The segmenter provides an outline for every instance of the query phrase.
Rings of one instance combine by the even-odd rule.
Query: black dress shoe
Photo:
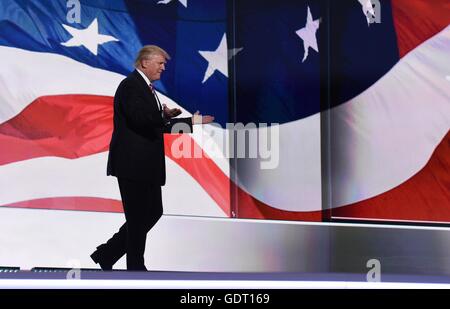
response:
[[[112,264],[107,262],[102,259],[99,247],[97,247],[97,250],[93,253],[90,256],[93,261],[100,266],[103,271],[108,271],[112,270]]]

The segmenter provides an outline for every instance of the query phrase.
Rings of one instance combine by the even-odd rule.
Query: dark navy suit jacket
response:
[[[114,97],[114,127],[110,144],[107,168],[107,175],[111,175],[139,181],[147,181],[157,185],[164,185],[166,180],[164,145],[164,133],[170,133],[174,124],[183,123],[186,130],[177,133],[192,133],[192,123],[191,118],[175,118],[167,121],[162,117],[157,100],[141,75],[136,70],[120,83]]]

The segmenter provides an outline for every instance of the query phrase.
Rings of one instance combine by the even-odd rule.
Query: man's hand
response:
[[[196,111],[192,117],[192,123],[193,125],[200,124],[205,124],[213,122],[214,118],[213,116],[207,115],[200,115],[199,111]]]
[[[166,106],[166,104],[163,104],[163,108],[164,118],[169,119],[173,118],[181,114],[182,112],[179,108],[175,108],[171,109]]]

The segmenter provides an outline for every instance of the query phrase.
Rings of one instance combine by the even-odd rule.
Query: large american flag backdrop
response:
[[[302,0],[262,1],[189,0],[129,0],[105,1],[1,0],[0,5],[0,206],[10,208],[60,209],[77,211],[122,212],[117,183],[105,174],[107,153],[112,130],[112,99],[118,83],[132,71],[135,54],[144,44],[156,44],[167,50],[172,57],[162,78],[156,85],[160,97],[169,107],[180,107],[186,117],[197,110],[214,116],[221,127],[198,128],[189,136],[191,148],[204,155],[198,158],[179,158],[171,152],[176,136],[166,135],[168,185],[163,189],[165,214],[250,218],[322,221],[325,209],[332,208],[331,217],[450,222],[450,4],[445,0],[402,0],[380,1],[382,10],[369,12],[365,0],[327,1]],[[259,123],[279,123],[279,163],[276,168],[263,170],[258,159],[230,159],[216,154],[224,150],[218,138],[226,134],[226,122]],[[322,84],[328,82],[329,105],[324,109]],[[329,132],[324,132],[320,121],[325,112],[329,117]],[[381,14],[380,23],[372,23],[368,14]],[[328,188],[330,196],[325,206],[322,197],[324,187]],[[330,168],[327,179],[322,178],[323,168]],[[327,71],[323,67],[323,52],[327,55]],[[325,135],[330,143],[321,142]],[[328,161],[322,165],[324,153]]]
[[[330,45],[331,122],[330,127],[331,195],[332,215],[340,217],[399,220],[438,221],[450,222],[450,76],[450,2],[443,0],[392,0],[381,1],[380,22],[369,24],[359,18],[357,9],[362,7],[355,1],[331,2]]]

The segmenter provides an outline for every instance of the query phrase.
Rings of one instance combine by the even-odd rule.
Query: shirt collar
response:
[[[145,74],[140,70],[136,68],[137,72],[142,76],[147,84],[147,85],[151,85],[152,84],[151,82]]]

